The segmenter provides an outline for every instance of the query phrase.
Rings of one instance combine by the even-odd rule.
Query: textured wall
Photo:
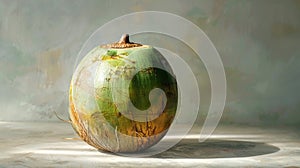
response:
[[[228,85],[228,92],[226,105],[222,121],[224,123],[271,124],[285,124],[300,125],[300,95],[298,89],[300,85],[300,56],[300,1],[287,0],[283,1],[271,0],[260,1],[250,0],[237,0],[175,1],[171,0],[161,1],[100,1],[96,0],[54,1],[47,0],[41,1],[29,0],[25,1],[19,0],[12,1],[2,0],[0,4],[0,104],[0,120],[57,120],[53,112],[54,111],[67,118],[67,92],[72,73],[76,55],[82,45],[92,32],[111,19],[127,13],[145,10],[154,10],[170,12],[187,18],[204,30],[215,45],[221,56],[225,67]],[[202,104],[201,111],[207,111],[209,99],[209,92],[204,89],[201,96],[206,95]],[[207,76],[202,78],[207,80]]]

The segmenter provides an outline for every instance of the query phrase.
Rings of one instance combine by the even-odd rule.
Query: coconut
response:
[[[161,139],[167,132],[175,116],[178,99],[178,92],[176,79],[171,67],[167,61],[158,50],[151,46],[130,42],[128,35],[123,35],[119,42],[98,46],[89,52],[80,62],[73,75],[70,87],[69,98],[69,112],[72,125],[75,130],[82,139],[89,144],[100,150],[114,152],[135,152],[147,149],[161,140]]]

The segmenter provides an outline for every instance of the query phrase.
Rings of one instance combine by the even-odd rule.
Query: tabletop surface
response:
[[[144,157],[132,157],[120,156],[115,154],[100,152],[79,139],[69,124],[63,123],[50,122],[46,123],[34,122],[0,122],[0,152],[0,167],[162,167],[255,167],[300,167],[300,131],[294,128],[290,128],[286,127],[282,128],[275,127],[265,128],[245,126],[219,126],[211,137],[204,142],[198,143],[199,132],[200,128],[194,127],[187,136],[176,145],[167,151],[152,156]]]

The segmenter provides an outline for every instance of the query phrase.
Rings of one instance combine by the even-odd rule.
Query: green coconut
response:
[[[148,148],[160,141],[162,137],[166,134],[175,116],[178,99],[178,92],[176,79],[168,62],[156,49],[150,46],[129,42],[129,35],[123,35],[119,42],[100,46],[98,46],[88,53],[79,64],[73,75],[70,87],[69,102],[69,108],[70,118],[74,129],[83,140],[89,144],[100,150],[115,152],[137,152]],[[162,90],[156,91],[154,95],[152,91],[158,88]]]

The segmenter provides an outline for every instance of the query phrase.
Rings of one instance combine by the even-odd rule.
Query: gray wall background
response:
[[[0,121],[57,121],[53,111],[57,111],[60,116],[67,118],[68,114],[68,89],[76,57],[82,45],[97,28],[114,18],[128,13],[146,10],[155,10],[169,12],[182,16],[196,24],[207,34],[218,50],[223,61],[227,77],[228,92],[226,106],[222,119],[222,123],[232,123],[263,125],[300,125],[300,91],[300,4],[299,0],[210,0],[193,0],[187,1],[169,0],[161,1],[157,0],[149,1],[132,0],[128,1],[88,0],[45,0],[41,1],[31,0],[24,1],[20,0],[1,0],[0,6]],[[204,81],[200,87],[202,99],[204,97],[200,111],[199,121],[203,120],[209,104],[209,88],[207,84],[208,78],[204,72],[199,81]],[[193,68],[205,71],[205,69],[197,67]]]

